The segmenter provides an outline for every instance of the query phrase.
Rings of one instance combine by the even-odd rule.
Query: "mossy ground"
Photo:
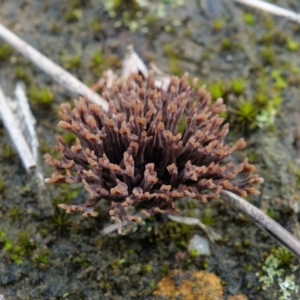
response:
[[[234,160],[241,161],[247,154],[265,180],[261,188],[262,196],[249,199],[289,230],[299,236],[300,120],[299,92],[300,74],[299,25],[246,8],[239,9],[228,2],[216,20],[196,1],[188,1],[165,18],[149,15],[145,16],[150,30],[131,32],[132,26],[116,22],[121,11],[116,10],[116,19],[109,18],[101,1],[75,1],[3,0],[1,4],[0,21],[46,55],[66,68],[90,87],[107,68],[118,68],[125,52],[125,46],[132,43],[145,62],[154,61],[164,72],[179,75],[186,71],[199,78],[201,84],[206,84],[214,98],[223,97],[228,105],[228,113],[224,115],[233,126],[227,141],[232,142],[243,135],[249,144],[246,150],[234,156]],[[3,126],[0,122],[0,293],[7,299],[155,299],[153,292],[160,280],[172,270],[198,271],[204,269],[219,276],[224,287],[225,295],[245,294],[250,299],[279,299],[282,295],[277,276],[267,290],[262,290],[263,284],[259,280],[268,274],[264,268],[266,259],[280,246],[239,213],[219,199],[206,205],[191,201],[180,202],[181,214],[200,218],[222,235],[222,240],[210,245],[212,254],[209,258],[190,255],[177,255],[186,252],[189,239],[195,234],[205,235],[198,227],[176,224],[160,216],[148,220],[126,236],[101,236],[101,229],[109,224],[108,207],[106,202],[99,206],[99,218],[85,219],[79,215],[66,215],[56,207],[54,216],[47,216],[40,208],[41,199],[49,197],[55,205],[62,202],[82,203],[87,196],[81,187],[48,186],[40,192],[34,177],[27,175],[11,146]],[[56,125],[58,121],[57,112],[60,103],[72,100],[73,96],[27,61],[0,41],[0,83],[6,94],[13,96],[14,83],[19,79],[26,83],[28,94],[37,123],[41,154],[54,151],[55,135],[60,132]],[[300,280],[299,270],[293,270],[299,262],[283,253],[282,260],[283,277],[294,275],[296,284]],[[45,178],[53,171],[43,165]],[[300,9],[298,2],[294,1],[293,9]],[[293,290],[290,299],[299,299]],[[285,7],[284,0],[275,3]],[[134,4],[131,9],[139,9]]]

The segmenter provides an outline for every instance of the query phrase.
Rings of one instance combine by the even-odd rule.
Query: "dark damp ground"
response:
[[[135,1],[111,1],[78,1],[0,0],[0,21],[47,56],[67,69],[88,85],[95,83],[103,71],[109,68],[118,69],[128,44],[133,44],[137,52],[147,63],[154,62],[164,72],[180,75],[187,71],[207,85],[214,98],[223,96],[228,106],[227,118],[231,124],[232,131],[228,138],[231,143],[243,135],[248,143],[247,149],[232,158],[238,162],[248,155],[250,161],[256,165],[265,182],[260,188],[262,196],[249,199],[279,223],[299,237],[300,125],[300,25],[241,6],[235,6],[228,0],[223,6],[221,1],[186,1],[186,5],[176,8],[180,3],[164,4],[158,10],[152,5],[142,9]],[[191,253],[181,260],[175,260],[177,252],[187,252],[187,244],[194,234],[205,236],[199,227],[175,224],[164,217],[151,218],[125,236],[102,236],[100,230],[110,223],[107,202],[98,207],[100,217],[85,219],[78,214],[66,215],[56,207],[53,216],[48,216],[52,209],[43,206],[49,198],[55,208],[58,203],[68,202],[82,203],[87,196],[82,188],[69,186],[46,186],[45,190],[39,191],[35,178],[26,174],[10,142],[2,123],[0,125],[0,294],[4,294],[6,300],[15,299],[155,299],[153,293],[159,281],[173,269],[190,270],[207,270],[221,277],[226,299],[229,295],[244,294],[250,299],[299,299],[296,291],[300,284],[298,261],[242,215],[219,199],[204,206],[194,201],[181,201],[181,215],[198,217],[222,236],[222,240],[210,245],[211,257],[196,257]],[[25,82],[32,109],[36,118],[41,155],[54,152],[55,135],[59,133],[57,111],[60,103],[71,100],[73,96],[25,59],[0,41],[0,83],[6,94],[12,96],[15,83],[19,79]],[[300,2],[296,0],[284,1],[271,1],[293,10],[300,11]],[[45,178],[53,171],[42,164]],[[104,9],[104,2],[111,18]]]

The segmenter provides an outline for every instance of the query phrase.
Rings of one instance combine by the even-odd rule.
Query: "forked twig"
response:
[[[35,130],[35,120],[31,112],[25,92],[24,88],[21,83],[17,83],[15,93],[17,100],[13,100],[5,96],[0,87],[0,113],[3,123],[20,158],[27,172],[35,176],[35,180],[38,184],[38,195],[37,200],[39,208],[43,211],[44,216],[49,216],[53,215],[54,211],[49,195],[45,190],[44,179],[39,162],[39,155],[38,148],[39,146],[37,134]]]
[[[0,23],[0,37],[8,43],[15,49],[20,53],[27,58],[46,73],[50,75],[53,79],[64,86],[65,88],[78,95],[85,95],[89,100],[98,104],[102,106],[105,111],[109,110],[108,109],[108,104],[101,96],[94,92],[88,87],[61,67],[49,59],[31,46],[2,25]]]
[[[27,172],[30,172],[36,168],[36,161],[33,155],[29,146],[26,141],[22,132],[20,129],[19,124],[16,120],[16,118],[12,111],[4,94],[0,87],[0,114],[2,118],[3,123],[7,130],[9,134],[11,139],[14,144],[24,166]]]

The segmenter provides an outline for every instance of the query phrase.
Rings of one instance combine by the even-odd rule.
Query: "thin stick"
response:
[[[300,23],[300,14],[298,14],[292,11],[288,10],[267,2],[259,0],[235,0],[236,2],[244,4],[249,6],[254,7],[272,14],[280,16],[285,17],[293,21]]]
[[[0,105],[1,109],[0,112],[4,126],[5,126],[16,149],[20,156],[22,162],[27,172],[29,172],[36,168],[36,162],[28,145],[19,127],[18,121],[16,123],[16,118],[10,108],[8,104],[4,94],[0,87]]]
[[[74,77],[68,72],[53,62],[49,59],[13,33],[4,26],[0,24],[0,37],[8,43],[15,49],[20,53],[27,58],[46,73],[50,75],[54,80],[61,84],[67,89],[72,92],[78,95],[85,95],[89,100],[98,104],[102,106],[105,111],[109,110],[108,109],[108,103],[102,97],[91,90],[91,89]]]
[[[294,236],[281,226],[281,225],[270,218],[259,209],[248,202],[242,198],[228,191],[221,191],[221,198],[225,201],[231,204],[232,206],[240,211],[255,223],[256,225],[278,241],[296,255],[300,260],[300,241]]]
[[[131,74],[136,73],[140,73],[146,78],[148,75],[148,70],[146,66],[139,56],[137,54],[134,49],[133,45],[129,45],[126,50],[126,54],[124,60],[123,59],[121,78],[126,78],[130,76]]]
[[[20,82],[19,81],[16,85],[15,91],[15,95],[19,105],[19,109],[16,113],[18,116],[21,115],[20,119],[21,123],[19,127],[23,129],[23,133],[26,129],[28,132],[25,132],[25,138],[27,133],[27,139],[29,147],[36,162],[38,159],[38,152],[39,144],[37,134],[35,129],[36,121],[30,109],[30,108],[26,95],[24,85]]]

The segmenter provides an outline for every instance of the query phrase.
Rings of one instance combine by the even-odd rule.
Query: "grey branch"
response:
[[[267,12],[276,15],[283,17],[285,17],[293,21],[300,23],[300,14],[298,14],[294,12],[275,5],[264,1],[258,0],[235,0],[236,2],[250,6]]]
[[[253,221],[256,225],[278,241],[296,255],[300,260],[300,241],[285,229],[281,225],[270,218],[266,214],[256,207],[237,195],[232,193],[228,191],[221,191],[221,198],[225,201],[231,204],[231,206],[243,213],[246,216]]]
[[[77,95],[86,96],[89,100],[98,104],[102,106],[105,111],[109,110],[108,109],[108,104],[101,96],[94,92],[88,87],[73,76],[68,72],[53,62],[49,59],[13,33],[4,26],[0,24],[0,37],[12,46],[16,50],[46,73],[50,75],[53,79],[62,85],[67,89]]]

